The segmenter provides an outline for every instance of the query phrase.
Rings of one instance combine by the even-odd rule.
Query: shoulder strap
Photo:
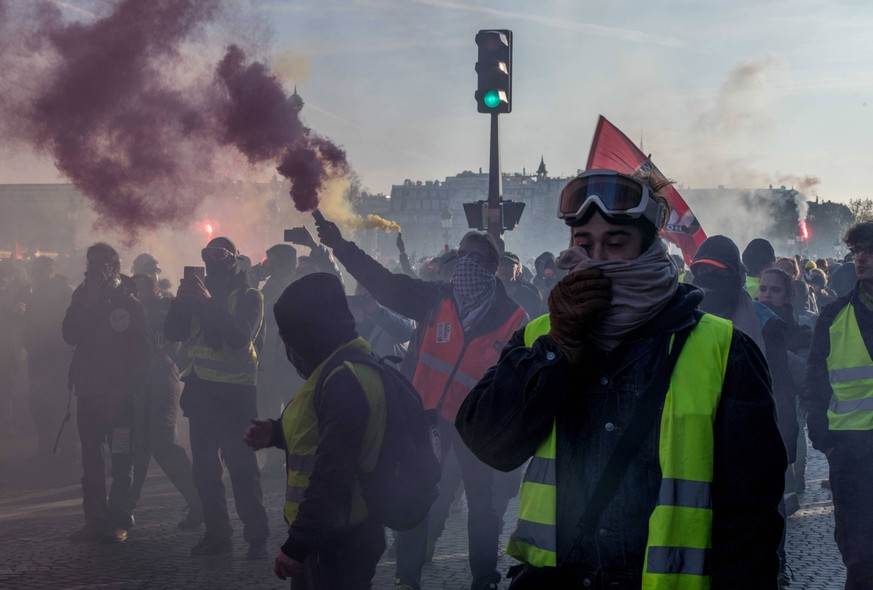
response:
[[[372,354],[359,350],[347,350],[333,356],[327,364],[323,367],[316,384],[314,396],[317,398],[325,383],[339,367],[341,367],[345,362],[362,363],[376,368],[381,367],[381,362]]]
[[[570,553],[569,563],[574,563],[573,555],[580,550],[579,541],[582,536],[594,530],[601,514],[613,497],[627,470],[631,461],[637,454],[640,446],[653,427],[657,418],[661,416],[659,409],[663,404],[667,394],[671,377],[680,353],[693,327],[675,333],[666,361],[647,392],[641,398],[622,437],[610,457],[588,505],[578,523],[578,534]]]

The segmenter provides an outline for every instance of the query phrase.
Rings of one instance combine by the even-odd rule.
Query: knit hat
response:
[[[749,242],[742,254],[742,261],[748,269],[750,274],[754,276],[759,276],[761,271],[775,263],[775,252],[773,247],[770,242],[762,238],[756,238]]]
[[[693,273],[695,266],[706,264],[717,268],[726,269],[733,275],[738,276],[745,272],[745,266],[742,264],[739,251],[735,243],[728,237],[721,235],[716,235],[708,238],[701,244],[691,264],[691,269]]]
[[[325,273],[312,273],[296,280],[287,287],[275,304],[273,309],[277,325],[283,335],[290,336],[304,332],[330,333],[340,339],[348,340],[355,336],[355,321],[349,309],[343,286],[336,275]]]

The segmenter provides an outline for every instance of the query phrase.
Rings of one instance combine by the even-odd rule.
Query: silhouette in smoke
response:
[[[280,83],[261,63],[249,63],[243,50],[232,44],[214,72],[201,69],[187,55],[193,45],[204,42],[208,28],[224,14],[225,0],[120,0],[111,4],[111,10],[86,21],[66,21],[57,5],[46,0],[17,4],[0,1],[0,69],[5,73],[0,85],[0,137],[10,145],[17,141],[52,157],[58,169],[90,198],[103,226],[117,228],[133,243],[139,232],[167,225],[183,226],[191,217],[215,181],[232,176],[227,170],[228,152],[239,150],[252,163],[275,163],[281,174],[292,181],[291,194],[298,209],[305,211],[317,207],[317,193],[329,177],[349,172],[343,149],[306,129]]]

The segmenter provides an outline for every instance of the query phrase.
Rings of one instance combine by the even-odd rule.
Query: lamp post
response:
[[[444,204],[440,213],[440,219],[443,230],[444,246],[444,251],[448,253],[449,249],[450,231],[452,227],[453,216],[447,205]]]

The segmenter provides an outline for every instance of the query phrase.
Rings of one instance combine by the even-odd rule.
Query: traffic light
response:
[[[478,60],[475,68],[478,75],[478,89],[475,94],[479,113],[511,113],[511,80],[512,58],[512,31],[501,29],[499,30],[480,30],[476,35],[475,40],[478,47]]]

